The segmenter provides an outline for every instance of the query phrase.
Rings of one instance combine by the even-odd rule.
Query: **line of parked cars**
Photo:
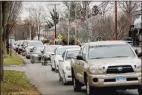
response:
[[[74,91],[77,92],[81,91],[81,87],[84,86],[86,87],[86,91],[88,95],[98,95],[105,89],[112,91],[115,90],[138,89],[138,91],[139,95],[142,95],[141,74],[142,69],[141,68],[141,62],[140,58],[142,55],[142,53],[137,51],[133,49],[131,45],[125,41],[101,41],[85,43],[80,46],[76,45],[68,45],[64,46],[60,45],[45,45],[40,41],[27,41],[29,40],[24,41],[22,40],[17,42],[15,46],[15,51],[22,55],[26,56],[26,58],[30,59],[33,64],[39,62],[43,65],[50,65],[51,67],[51,71],[55,71],[59,76],[59,81],[61,81],[64,85],[70,82],[73,84]]]

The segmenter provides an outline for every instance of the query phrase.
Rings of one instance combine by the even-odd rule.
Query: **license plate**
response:
[[[116,82],[125,82],[126,80],[126,78],[124,77],[117,77],[116,80]]]

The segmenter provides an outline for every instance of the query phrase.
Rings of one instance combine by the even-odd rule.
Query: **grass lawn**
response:
[[[2,82],[2,95],[40,95],[40,94],[28,81],[24,76],[24,73],[18,71],[10,70],[5,70],[4,73],[4,82]]]
[[[15,54],[13,52],[12,56],[8,55],[7,54],[4,58],[4,65],[22,65],[23,64],[23,60]]]

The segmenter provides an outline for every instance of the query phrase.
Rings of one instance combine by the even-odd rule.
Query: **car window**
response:
[[[57,49],[57,53],[58,55],[62,55],[63,53],[66,49],[78,48],[80,47],[71,46],[67,46],[69,47],[65,47],[59,48]]]
[[[75,59],[79,53],[79,50],[76,50],[72,51],[68,51],[66,54],[66,58],[64,59],[73,59],[71,58]]]
[[[122,44],[118,45],[105,45],[91,46],[89,48],[89,52],[88,57],[91,59],[96,59],[105,58],[109,58],[124,57],[135,57],[135,55],[131,48],[127,45],[125,43],[124,45]]]

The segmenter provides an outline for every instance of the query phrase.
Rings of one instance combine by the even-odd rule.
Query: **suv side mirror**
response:
[[[83,60],[83,56],[79,55],[78,55],[76,59],[79,60]]]

